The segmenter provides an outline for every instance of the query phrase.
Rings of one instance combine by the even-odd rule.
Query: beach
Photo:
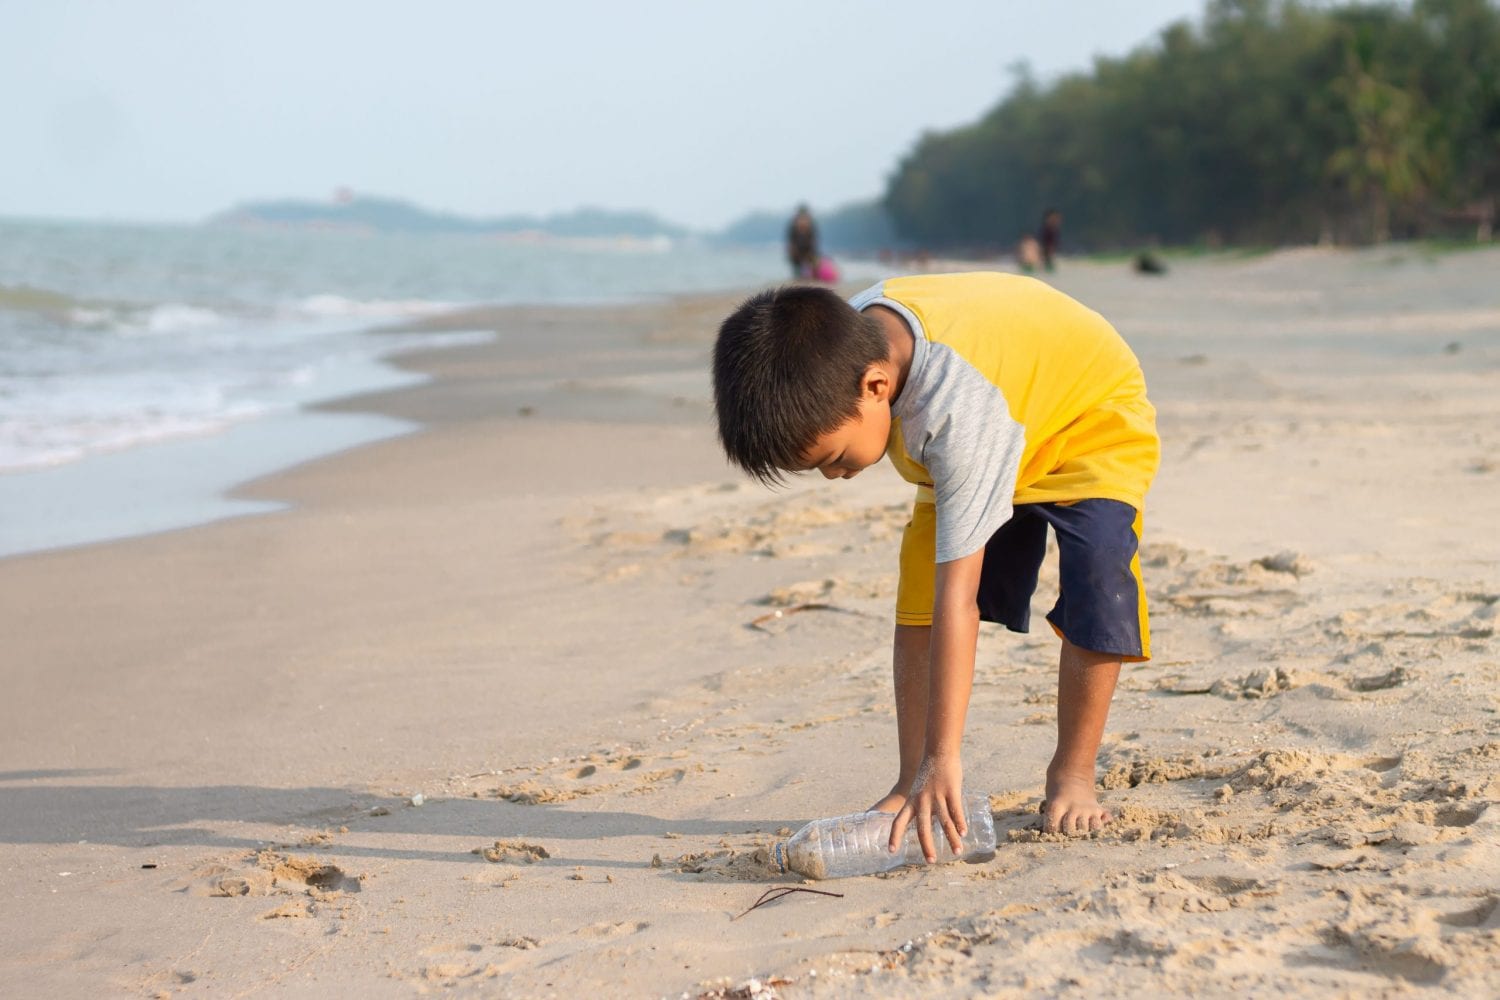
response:
[[[1172,259],[1166,277],[1134,276],[1125,263],[1067,261],[1051,280],[1112,320],[1142,359],[1163,438],[1163,467],[1148,501],[1143,561],[1156,658],[1122,673],[1098,768],[1113,825],[1086,839],[1041,834],[1037,809],[1055,733],[1056,640],[1045,627],[1023,636],[983,627],[963,760],[969,790],[988,792],[1000,839],[994,860],[827,882],[744,914],[764,890],[803,883],[768,866],[766,847],[812,818],[862,810],[896,775],[889,649],[898,547],[912,492],[886,465],[832,485],[806,475],[771,493],[726,466],[714,437],[707,360],[716,324],[741,295],[704,294],[633,305],[477,307],[417,318],[369,337],[490,330],[494,339],[400,356],[425,382],[321,404],[321,412],[375,414],[421,427],[246,483],[231,495],[280,509],[137,538],[0,559],[0,683],[0,993],[12,996],[1001,997],[1045,995],[1480,996],[1500,992],[1500,530],[1500,252],[1390,247]],[[1056,562],[1049,560],[1033,607],[1040,616],[1055,598]]]

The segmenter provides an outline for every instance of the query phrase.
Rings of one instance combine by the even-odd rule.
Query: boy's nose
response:
[[[844,478],[844,475],[837,468],[831,466],[824,467],[820,470],[826,479]]]

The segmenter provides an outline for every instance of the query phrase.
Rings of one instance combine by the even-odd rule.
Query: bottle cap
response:
[[[786,863],[786,841],[777,841],[772,848],[772,860],[781,873],[785,874],[788,871]]]

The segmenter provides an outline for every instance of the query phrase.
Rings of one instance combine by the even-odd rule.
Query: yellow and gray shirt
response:
[[[1159,461],[1159,440],[1139,361],[1105,318],[1039,280],[998,272],[895,277],[850,299],[857,310],[880,304],[900,314],[914,334],[915,348],[908,376],[892,409],[893,420],[887,453],[901,476],[918,486],[918,511],[908,531],[931,531],[935,538],[906,540],[932,552],[934,562],[947,562],[977,552],[1009,517],[1015,504],[1103,498],[1124,502],[1140,510]]]

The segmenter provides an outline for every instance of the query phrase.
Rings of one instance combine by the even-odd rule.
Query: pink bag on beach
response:
[[[839,270],[831,257],[820,257],[813,269],[813,277],[818,281],[828,283],[836,283],[839,279]]]

